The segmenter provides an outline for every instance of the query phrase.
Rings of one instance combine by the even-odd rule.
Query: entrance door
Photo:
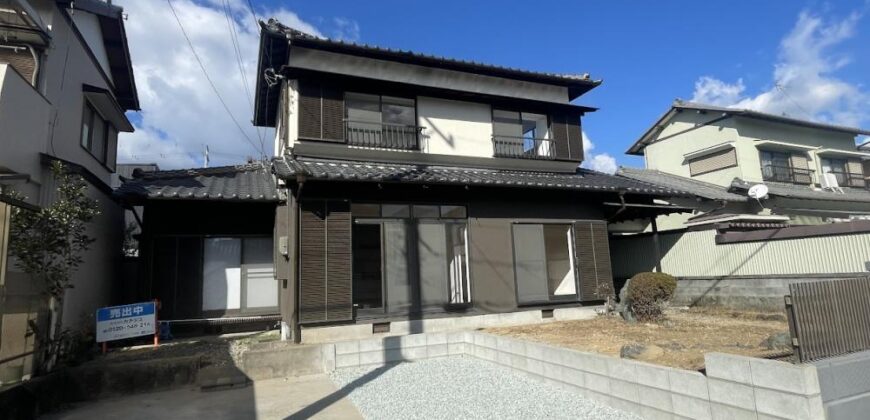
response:
[[[355,223],[352,229],[352,276],[353,304],[358,313],[373,312],[382,314],[384,310],[383,299],[383,289],[382,285],[383,279],[382,236],[381,223]]]

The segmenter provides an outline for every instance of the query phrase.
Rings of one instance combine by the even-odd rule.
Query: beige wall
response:
[[[736,149],[738,166],[695,176],[695,179],[727,187],[736,176],[751,182],[762,182],[759,151],[763,148],[772,146],[759,146],[758,142],[768,140],[818,148],[830,148],[854,152],[856,149],[853,135],[740,117],[727,118],[712,125],[701,125],[721,115],[716,113],[699,114],[693,111],[683,111],[675,115],[656,138],[667,138],[644,148],[646,168],[689,177],[689,166],[683,155],[725,143],[731,143]],[[807,154],[810,169],[820,172],[819,162],[813,151]],[[794,148],[793,152],[802,153],[801,149]]]
[[[426,127],[423,133],[423,150],[428,153],[452,155],[483,157],[493,157],[492,136],[492,124],[491,109],[488,104],[483,104],[426,97],[417,97],[418,125]]]

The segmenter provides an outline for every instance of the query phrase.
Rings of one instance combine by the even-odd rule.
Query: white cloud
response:
[[[359,41],[360,37],[360,29],[359,25],[356,21],[341,17],[337,17],[333,20],[337,28],[334,32],[333,38],[337,40],[353,42]]]
[[[202,72],[167,4],[128,0],[118,0],[128,17],[125,23],[142,111],[134,119],[137,132],[122,135],[119,141],[119,162],[157,162],[163,168],[199,166],[202,162],[202,150],[209,145],[212,164],[219,165],[243,162],[248,156],[259,157],[261,148],[271,156],[273,130],[257,129],[250,122],[253,116],[252,103],[256,73],[259,30],[245,0],[228,0],[229,16],[235,24],[232,28],[224,12],[224,0],[210,0],[206,3],[183,0],[172,0],[172,4],[215,86],[251,142],[249,143],[227,114]],[[274,17],[286,25],[320,36],[321,32],[288,9],[256,9],[259,19]],[[233,28],[236,32],[247,87],[246,91],[230,34]]]
[[[609,154],[605,153],[597,154],[591,152],[595,147],[594,143],[590,140],[584,130],[582,134],[584,153],[584,160],[582,167],[610,174],[615,173],[618,167],[615,158]]]
[[[742,78],[733,83],[728,83],[711,76],[702,76],[696,83],[692,101],[702,102],[725,106],[750,109],[851,126],[859,126],[870,122],[870,94],[864,87],[846,82],[837,77],[835,73],[850,63],[850,56],[835,53],[830,50],[854,35],[856,25],[861,18],[860,14],[854,13],[839,21],[825,21],[820,17],[803,11],[799,16],[794,28],[780,41],[778,61],[774,65],[772,86],[756,95],[746,95]]]

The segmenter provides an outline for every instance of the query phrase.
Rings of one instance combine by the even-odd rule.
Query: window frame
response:
[[[114,132],[117,139],[119,131],[109,120],[105,118],[93,104],[86,98],[83,102],[81,123],[79,132],[80,136],[79,146],[83,149],[102,166],[112,172],[115,172],[115,168],[109,166],[109,150],[111,141],[111,137],[110,133]],[[103,146],[102,157],[94,152],[94,134],[95,132],[94,127],[97,122],[103,123],[103,134],[102,138]],[[87,139],[85,138],[84,127],[87,115],[89,115]]]
[[[391,95],[385,95],[378,93],[372,93],[361,91],[343,91],[344,113],[344,118],[345,122],[354,121],[352,122],[369,123],[374,123],[374,122],[350,120],[349,117],[349,110],[347,96],[349,95],[376,96],[378,99],[378,112],[380,115],[380,121],[377,123],[382,125],[386,124],[395,125],[404,125],[402,124],[384,122],[384,113],[383,109],[384,105],[384,97],[394,98],[408,100],[413,102],[412,108],[414,112],[413,124],[403,126],[408,127],[418,127],[418,105],[416,97],[397,96]],[[401,105],[399,104],[389,103],[392,105]]]
[[[518,307],[549,305],[565,303],[581,302],[580,283],[580,276],[576,253],[576,240],[573,223],[565,222],[516,222],[511,224],[512,269],[514,274],[514,278],[515,296]],[[574,257],[570,261],[574,284],[574,293],[569,295],[556,295],[549,292],[549,284],[545,284],[548,289],[548,300],[536,300],[522,301],[519,294],[519,280],[517,268],[515,226],[518,225],[540,225],[542,228],[548,225],[566,226],[570,235],[570,239],[568,244],[569,254]],[[547,265],[546,247],[544,251],[545,261],[545,280],[549,281],[549,269]],[[546,245],[546,237],[545,237],[542,245]]]

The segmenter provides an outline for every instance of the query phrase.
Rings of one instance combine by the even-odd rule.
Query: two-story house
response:
[[[628,149],[627,153],[644,157],[645,169],[622,168],[620,175],[661,185],[680,185],[697,194],[705,203],[695,205],[708,223],[721,219],[799,224],[815,224],[870,216],[870,152],[856,147],[856,136],[870,135],[868,130],[841,126],[752,111],[678,101]],[[699,223],[697,215],[675,215],[658,218],[661,229],[675,229]],[[768,195],[760,200],[746,198],[748,189],[755,184],[767,185]],[[717,190],[712,198],[706,189]],[[722,195],[732,200],[721,200]]]
[[[33,348],[35,337],[29,329],[29,320],[43,328],[47,302],[42,295],[42,286],[25,277],[8,253],[9,233],[13,207],[28,211],[52,204],[56,190],[50,168],[51,162],[61,160],[69,169],[82,175],[89,185],[88,194],[99,202],[100,215],[89,225],[89,235],[96,239],[73,277],[74,288],[67,290],[63,302],[62,319],[64,328],[78,329],[92,325],[88,319],[96,308],[110,303],[117,278],[116,271],[122,234],[122,209],[113,198],[110,184],[115,167],[118,133],[134,130],[124,111],[138,109],[138,100],[124,27],[124,16],[120,7],[96,0],[57,1],[53,0],[1,0],[0,5],[0,187],[5,193],[13,190],[23,198],[14,200],[7,194],[0,194],[0,305],[3,336],[0,340],[0,360],[19,355]],[[19,359],[0,365],[0,372],[9,379],[26,370]]]
[[[653,204],[653,197],[679,193],[632,180],[578,168],[583,159],[581,117],[596,109],[571,103],[601,83],[585,75],[549,74],[318,38],[271,21],[262,28],[259,63],[254,124],[276,128],[274,169],[286,201],[278,208],[276,224],[276,275],[281,281],[281,306],[285,328],[293,330],[302,325],[301,339],[320,339],[318,327],[345,324],[344,334],[370,334],[374,331],[413,332],[414,328],[438,328],[438,321],[452,317],[530,311],[533,319],[557,312],[604,299],[613,291],[608,242],[608,222],[647,212],[671,212],[670,207]]]

